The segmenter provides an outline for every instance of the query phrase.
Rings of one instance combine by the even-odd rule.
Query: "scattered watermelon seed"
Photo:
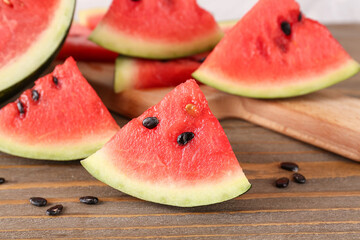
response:
[[[159,123],[159,120],[155,117],[147,117],[149,118],[145,118],[142,123],[144,127],[149,128],[147,129],[152,129],[156,127]]]
[[[5,179],[4,178],[0,178],[0,184],[1,184],[5,183]]]
[[[58,205],[54,206],[46,210],[46,214],[50,216],[54,216],[59,214],[61,213],[63,209],[63,205]]]
[[[291,26],[289,22],[285,21],[284,20],[281,24],[281,28],[285,35],[289,36],[290,34],[291,36]]]
[[[191,132],[185,132],[181,134],[180,134],[177,139],[178,144],[181,145],[185,145],[194,138],[195,134]]]
[[[20,114],[24,114],[25,112],[23,104],[19,101],[17,103],[17,107]]]
[[[39,94],[37,90],[32,90],[32,98],[34,101],[38,101],[39,99]]]
[[[84,196],[86,197],[82,197],[78,200],[82,203],[91,205],[96,204],[99,202],[98,198],[93,196]]]
[[[54,76],[53,77],[53,81],[57,86],[58,84],[58,78]]]
[[[43,198],[39,197],[33,197],[29,199],[30,203],[35,206],[39,207],[46,206],[47,202],[47,200]]]
[[[285,177],[282,178],[278,179],[277,179],[275,183],[276,185],[276,187],[280,188],[284,188],[288,187],[289,183],[289,179]]]
[[[302,12],[300,12],[298,16],[298,21],[300,22],[302,19]]]
[[[302,184],[306,183],[306,179],[302,174],[298,173],[294,173],[293,176],[294,181],[298,183]]]
[[[297,164],[292,162],[282,162],[280,165],[281,168],[289,171],[297,172],[299,168]]]

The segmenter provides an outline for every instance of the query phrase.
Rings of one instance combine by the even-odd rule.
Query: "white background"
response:
[[[303,11],[306,15],[323,23],[348,23],[355,22],[360,23],[360,0],[298,0]],[[217,20],[237,19],[244,15],[258,0],[198,0],[198,3],[203,7],[214,14]],[[78,9],[97,7],[104,6],[102,7],[108,6],[111,2],[111,0],[78,0]]]

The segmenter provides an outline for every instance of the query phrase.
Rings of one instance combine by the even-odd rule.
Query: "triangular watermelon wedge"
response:
[[[248,191],[251,186],[244,174],[237,160],[229,142],[219,122],[210,111],[205,97],[194,80],[190,80],[177,87],[165,96],[163,100],[126,125],[100,150],[80,163],[95,177],[114,188],[141,199],[164,204],[186,207],[212,204],[233,198]]]
[[[111,5],[108,11],[94,30],[89,39],[103,47],[118,53],[131,56],[152,59],[169,59],[183,57],[192,55],[210,50],[219,42],[223,35],[222,31],[211,14],[198,6],[196,0],[143,0],[137,1],[125,0],[113,0]]]
[[[102,147],[119,129],[117,124],[96,93],[82,75],[76,65],[75,61],[71,57],[62,65],[57,66],[53,72],[37,80],[34,87],[25,91],[16,101],[7,105],[0,110],[0,151],[14,155],[28,158],[52,160],[72,160],[84,158],[92,154]]]
[[[293,0],[260,0],[236,25],[221,41],[200,67],[193,75],[197,80],[226,92],[238,95],[260,98],[277,98],[288,97],[306,94],[326,87],[348,78],[357,73],[360,69],[359,64],[351,58],[337,41],[333,37],[326,27],[300,13],[299,5]]]

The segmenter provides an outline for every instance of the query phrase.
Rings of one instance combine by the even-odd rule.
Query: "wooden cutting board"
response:
[[[324,90],[304,96],[289,99],[275,100],[261,100],[248,98],[232,95],[219,91],[208,86],[200,86],[206,96],[211,110],[218,119],[233,118],[240,118],[261,126],[319,147],[338,154],[353,160],[360,161],[360,100],[340,93],[336,90]],[[88,63],[80,62],[79,67],[83,74],[92,84],[108,108],[124,116],[132,118],[138,116],[151,106],[159,102],[172,88],[168,88],[144,90],[128,90],[119,94],[113,93],[114,64],[105,63]]]

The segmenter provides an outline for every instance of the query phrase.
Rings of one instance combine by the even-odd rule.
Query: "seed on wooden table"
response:
[[[284,188],[288,187],[289,183],[289,179],[285,177],[282,178],[278,179],[277,179],[275,183],[276,185],[276,187],[280,188]]]
[[[282,162],[280,165],[281,168],[289,171],[297,172],[299,168],[299,167],[296,163],[290,162]]]
[[[0,178],[0,184],[1,184],[5,183],[5,179],[4,178]]]
[[[39,207],[46,206],[47,202],[47,200],[43,198],[39,197],[33,197],[29,199],[30,203],[35,206]]]
[[[302,184],[306,183],[306,179],[302,174],[298,173],[294,173],[293,176],[294,181],[298,183]]]
[[[79,199],[81,203],[87,204],[91,205],[96,204],[99,202],[98,198],[93,196],[84,196],[86,197],[82,197]]]
[[[46,214],[50,216],[54,216],[59,214],[61,213],[63,209],[63,205],[58,205],[54,206],[46,210]]]

